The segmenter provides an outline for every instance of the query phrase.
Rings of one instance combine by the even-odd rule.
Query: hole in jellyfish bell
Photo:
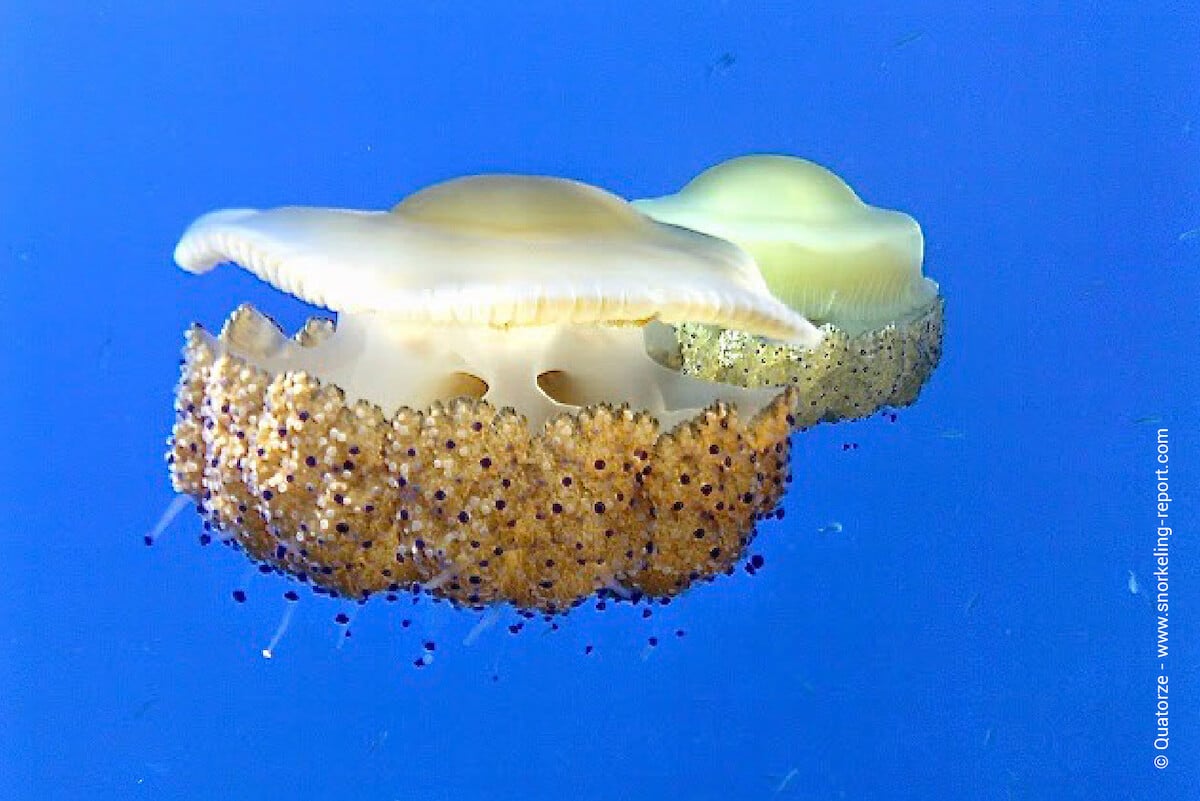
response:
[[[643,327],[644,343],[647,354],[655,361],[663,366],[673,370],[680,370],[682,366],[682,357],[675,327],[656,320],[652,320]]]
[[[580,407],[601,403],[607,400],[603,393],[591,388],[568,372],[559,370],[554,370],[541,373],[537,378],[537,384],[543,393],[557,403]]]
[[[437,396],[442,398],[467,397],[477,400],[482,399],[489,389],[489,385],[482,379],[472,374],[464,372],[455,372],[448,375],[443,381],[438,391]]]

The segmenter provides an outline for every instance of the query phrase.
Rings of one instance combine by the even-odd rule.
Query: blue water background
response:
[[[285,3],[270,11],[221,4],[5,3],[0,11],[0,309],[7,336],[0,360],[3,458],[0,462],[0,799],[712,799],[1198,799],[1197,419],[1200,228],[1200,18],[1196,4],[1059,3],[957,4],[658,2]],[[284,612],[283,579],[252,575],[237,553],[197,545],[198,520],[186,513],[152,549],[141,538],[172,498],[162,459],[182,331],[194,320],[215,328],[238,303],[249,300],[294,327],[306,309],[234,269],[188,277],[170,262],[175,239],[193,216],[216,207],[303,204],[380,208],[438,179],[483,171],[548,172],[598,184],[631,198],[667,193],[718,160],[761,150],[802,155],[834,168],[870,202],[912,212],[927,233],[927,269],[948,297],[945,361],[915,407],[884,418],[797,434],[786,520],[765,523],[754,546],[766,568],[698,589],[645,622],[632,611],[574,613],[559,632],[487,630],[473,646],[460,644],[478,616],[433,606],[366,606],[342,648],[333,616],[347,606],[305,594],[274,660],[259,656]],[[1171,766],[1153,769],[1154,621],[1151,603],[1154,437],[1169,427],[1175,481]],[[436,663],[420,672],[410,665],[428,637],[439,642]]]

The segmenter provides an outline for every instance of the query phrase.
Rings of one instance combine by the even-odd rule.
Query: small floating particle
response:
[[[723,76],[729,73],[737,63],[737,57],[733,52],[726,51],[709,64],[707,72],[709,79],[719,76]]]
[[[783,792],[798,773],[798,768],[793,767],[784,777],[783,779],[777,787],[775,791],[776,794]]]
[[[922,29],[908,34],[892,43],[892,49],[895,50],[901,49],[918,41],[924,38],[927,34]]]
[[[976,592],[970,596],[964,605],[963,610],[964,616],[968,616],[973,612],[979,601],[981,596],[981,592]]]

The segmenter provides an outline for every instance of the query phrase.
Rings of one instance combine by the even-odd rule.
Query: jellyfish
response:
[[[704,171],[676,194],[634,202],[634,206],[652,218],[726,239],[751,253],[773,295],[820,327],[824,337],[817,346],[772,342],[747,331],[692,320],[675,327],[677,363],[685,374],[751,387],[794,385],[802,400],[795,416],[801,428],[825,421],[867,417],[881,408],[911,405],[942,357],[943,303],[937,284],[922,274],[923,236],[918,223],[905,213],[868,206],[836,174],[810,161],[776,154],[738,157]]]
[[[197,324],[187,331],[167,459],[174,489],[194,500],[209,530],[265,567],[310,583],[319,592],[360,600],[377,593],[422,592],[473,609],[506,602],[526,612],[562,613],[599,591],[630,598],[670,596],[734,568],[755,536],[756,523],[776,511],[789,478],[789,439],[800,397],[794,388],[736,386],[673,370],[660,340],[665,323],[701,323],[803,347],[818,347],[823,333],[772,295],[749,254],[718,238],[649,219],[620,198],[585,184],[549,177],[494,175],[456,179],[416,192],[387,212],[291,207],[267,210],[231,209],[204,214],[187,229],[174,252],[177,265],[197,275],[232,262],[288,294],[336,313],[336,320],[311,318],[292,336],[248,304],[236,309],[216,337]]]

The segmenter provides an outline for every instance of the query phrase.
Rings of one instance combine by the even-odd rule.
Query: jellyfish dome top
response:
[[[418,192],[384,213],[299,207],[213,211],[192,223],[175,250],[178,266],[194,274],[233,262],[292,296],[336,312],[337,320],[311,318],[292,338],[248,304],[237,309],[215,337],[196,325],[187,333],[168,460],[174,488],[194,499],[210,530],[257,561],[335,595],[363,599],[374,593],[418,589],[472,608],[505,601],[525,610],[561,613],[599,590],[621,595],[667,596],[733,568],[754,536],[756,521],[776,510],[788,477],[788,441],[799,399],[794,389],[739,387],[673,369],[658,343],[665,323],[697,323],[803,347],[819,347],[823,333],[772,294],[750,255],[720,238],[651,220],[614,195],[574,181],[498,174],[453,180]]]
[[[941,358],[944,307],[937,284],[922,274],[924,237],[917,222],[905,213],[866,205],[835,173],[807,160],[787,156],[758,155],[735,158],[704,171],[674,195],[633,202],[639,210],[658,220],[724,238],[751,253],[774,296],[821,327],[823,337],[816,347],[769,342],[749,331],[694,321],[676,327],[682,370],[689,374],[746,386],[791,385],[801,390],[798,425],[868,416],[880,408],[912,404]]]

